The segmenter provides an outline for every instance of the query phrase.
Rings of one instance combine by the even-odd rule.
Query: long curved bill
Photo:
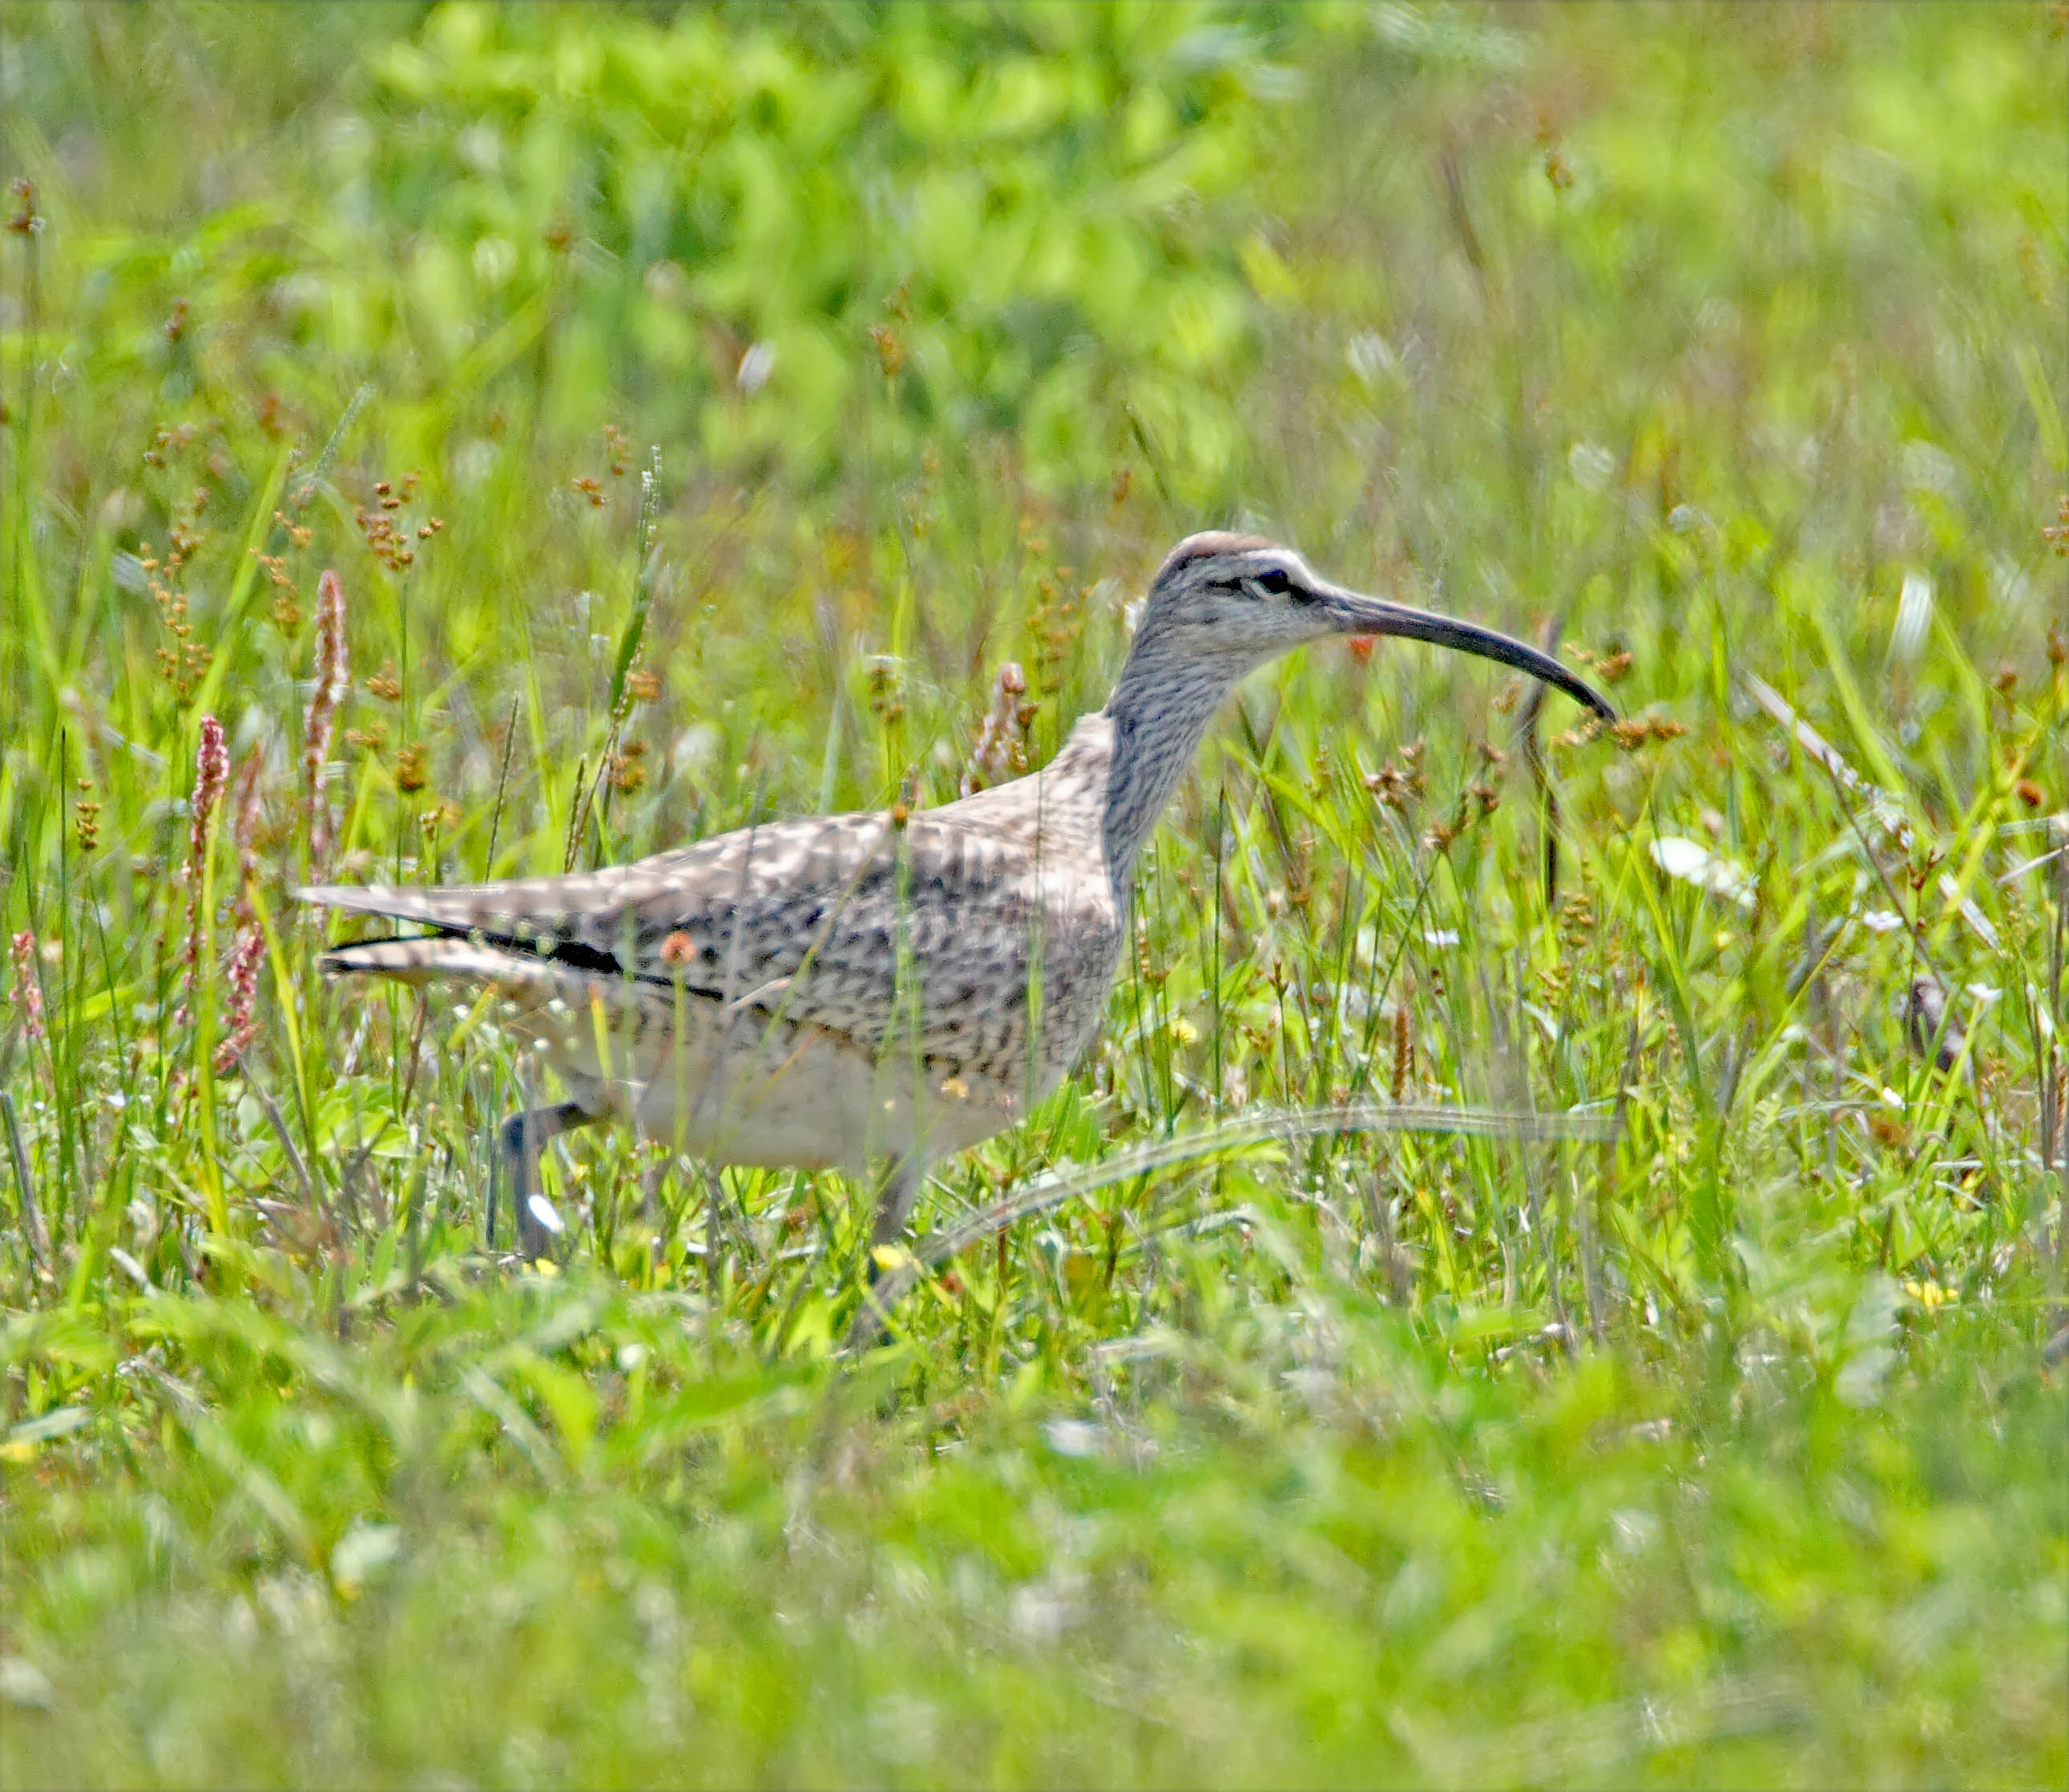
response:
[[[1341,633],[1410,638],[1498,662],[1520,670],[1568,694],[1606,720],[1617,720],[1617,711],[1609,700],[1587,682],[1547,654],[1503,633],[1463,620],[1331,586],[1322,587],[1320,601]]]

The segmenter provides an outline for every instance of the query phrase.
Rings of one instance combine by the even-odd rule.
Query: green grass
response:
[[[563,9],[18,6],[0,14],[0,137],[22,228],[0,239],[0,924],[25,942],[0,972],[0,1773],[7,1782],[2060,1783],[2069,1766],[2069,1413],[2063,1401],[2064,570],[2067,41],[2059,7]],[[540,1080],[463,1009],[324,985],[320,929],[284,897],[311,871],[429,882],[606,863],[772,814],[953,796],[1004,659],[1028,668],[1036,762],[1106,691],[1146,574],[1177,535],[1235,522],[1293,540],[1330,576],[1561,640],[1655,729],[1585,740],[1557,698],[1539,724],[1557,824],[1541,802],[1521,691],[1479,663],[1318,648],[1247,683],[1151,850],[1104,1043],[1023,1129],[941,1167],[918,1218],[937,1230],[1060,1171],[1075,1193],[956,1254],[904,1302],[888,1349],[843,1360],[869,1197],[839,1177],[727,1171],[716,1223],[701,1171],[601,1133],[555,1149],[545,1174],[572,1228],[561,1261],[520,1268],[484,1239],[487,1129]],[[1585,1114],[1607,1141],[1239,1129],[1260,1116],[1381,1098]],[[315,826],[301,763],[323,569],[345,590],[351,667]],[[202,717],[222,722],[233,770],[190,867]],[[1924,977],[1949,992],[1940,1038],[1908,1038],[1906,994]],[[236,964],[256,969],[249,1047],[237,1031]],[[1178,1138],[1161,1168],[1120,1174],[1122,1153]]]

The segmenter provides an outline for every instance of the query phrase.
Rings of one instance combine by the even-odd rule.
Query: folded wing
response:
[[[472,983],[536,984],[543,977],[656,985],[843,1035],[873,1053],[891,1039],[927,1057],[981,1070],[1014,1067],[1025,1044],[1030,985],[1088,946],[1104,957],[1116,933],[1104,884],[1079,885],[1063,868],[1037,865],[1026,845],[941,812],[915,816],[902,828],[879,813],[783,822],[744,829],[695,847],[592,874],[433,888],[316,887],[298,892],[312,904],[421,924],[435,937],[335,948],[323,961],[326,970]],[[1089,1031],[1097,1014],[1052,1017],[1067,1032]]]

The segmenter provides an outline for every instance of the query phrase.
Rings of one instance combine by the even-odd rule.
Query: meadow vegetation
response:
[[[38,1783],[2061,1783],[2069,1765],[2065,1141],[2069,43],[2061,6],[9,6],[0,15],[0,1778]],[[836,1176],[704,1169],[602,1133],[549,1153],[563,1247],[528,1265],[488,1226],[488,1128],[550,1084],[466,1006],[324,984],[324,927],[287,899],[309,876],[443,882],[609,863],[770,816],[950,797],[1045,757],[1112,680],[1149,572],[1179,535],[1232,524],[1297,543],[1328,576],[1546,638],[1613,689],[1627,720],[1600,732],[1486,667],[1395,643],[1311,650],[1244,685],[1149,853],[1104,1042],[1026,1126],[938,1169],[920,1230],[1051,1196],[935,1263],[879,1351],[847,1357],[870,1194]],[[1316,1109],[1392,1101],[1567,1116],[1574,1139],[1303,1129]]]

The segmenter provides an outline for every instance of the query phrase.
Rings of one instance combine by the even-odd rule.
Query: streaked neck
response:
[[[1231,667],[1157,653],[1153,644],[1138,642],[1103,713],[1112,722],[1111,758],[1106,790],[1104,842],[1110,872],[1117,889],[1130,887],[1137,857],[1197,754],[1203,734],[1239,674]]]

